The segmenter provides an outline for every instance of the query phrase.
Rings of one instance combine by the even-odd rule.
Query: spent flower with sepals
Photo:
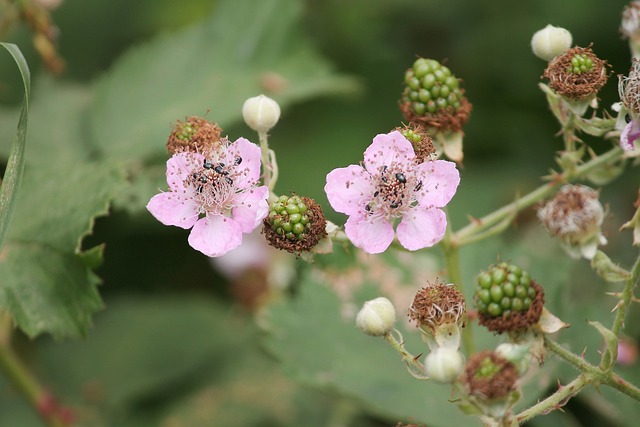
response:
[[[188,240],[192,247],[210,257],[220,256],[241,245],[243,233],[251,233],[268,213],[268,190],[266,186],[257,186],[260,173],[260,148],[242,137],[232,143],[225,138],[220,141],[216,148],[198,152],[187,151],[174,154],[167,162],[167,180],[170,190],[156,195],[147,203],[147,208],[161,223],[191,230]]]
[[[365,151],[363,165],[352,165],[334,170],[327,175],[325,189],[330,204],[336,211],[350,216],[345,225],[346,235],[354,245],[369,253],[380,253],[386,250],[394,239],[394,223],[398,218],[397,236],[401,245],[410,250],[416,250],[432,246],[443,238],[446,228],[446,215],[441,209],[451,200],[461,179],[454,163],[442,160],[418,162],[412,145],[400,132],[394,131],[388,134],[379,134]]]
[[[417,292],[408,313],[409,318],[414,321],[423,333],[423,337],[432,350],[442,347],[449,347],[457,350],[460,346],[461,330],[466,321],[466,308],[464,297],[461,292],[457,290],[453,284],[429,283]]]
[[[565,185],[558,192],[554,198],[537,211],[538,217],[549,232],[560,240],[565,251],[574,258],[581,258],[592,259],[596,253],[598,245],[603,245],[608,242],[601,232],[601,228],[604,218],[604,209],[599,200],[599,192],[583,185]]]

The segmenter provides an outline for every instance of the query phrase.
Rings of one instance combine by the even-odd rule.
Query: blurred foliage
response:
[[[344,422],[353,427],[388,426],[405,416],[436,426],[467,422],[447,400],[445,389],[413,380],[383,341],[359,335],[350,321],[359,302],[383,292],[402,301],[424,283],[404,283],[396,288],[380,280],[344,294],[332,292],[300,260],[294,261],[303,278],[291,294],[269,302],[259,316],[261,332],[254,326],[253,315],[235,299],[235,285],[214,270],[208,260],[188,247],[184,230],[162,226],[142,209],[148,198],[164,186],[164,143],[172,122],[195,113],[219,122],[232,139],[242,136],[258,139],[240,120],[241,101],[264,90],[284,107],[281,120],[270,136],[281,169],[277,192],[295,191],[328,205],[322,190],[326,174],[334,168],[360,161],[373,136],[399,125],[402,118],[397,106],[403,73],[417,55],[443,60],[462,80],[474,110],[466,131],[462,185],[449,210],[455,228],[467,223],[467,215],[480,216],[534,187],[553,164],[553,154],[561,145],[558,128],[537,85],[545,64],[529,52],[532,33],[549,23],[570,29],[578,46],[593,43],[593,50],[612,65],[612,77],[600,95],[605,108],[617,100],[615,75],[629,70],[629,50],[618,34],[619,16],[626,1],[544,0],[526,3],[498,0],[480,2],[423,0],[193,0],[182,2],[163,0],[66,0],[51,14],[60,31],[60,53],[68,66],[61,78],[48,76],[31,44],[29,31],[18,23],[0,38],[20,45],[34,74],[25,182],[0,268],[0,287],[13,289],[19,297],[12,304],[36,309],[15,318],[30,337],[46,331],[56,337],[86,335],[85,340],[54,342],[48,337],[15,340],[19,350],[48,388],[73,409],[81,426],[321,426]],[[522,264],[546,289],[550,310],[573,326],[557,338],[593,362],[598,356],[601,338],[585,319],[607,323],[615,300],[602,297],[616,286],[598,281],[585,264],[567,263],[554,242],[541,232],[531,209],[523,213],[510,233],[462,250],[463,279],[471,284],[477,272],[500,257]],[[569,404],[565,411],[534,420],[532,426],[631,425],[640,413],[637,403],[604,390],[603,396],[587,393]],[[620,225],[630,218],[639,176],[636,168],[601,193],[611,208],[606,231],[611,251],[623,263],[631,261],[629,233],[616,233]],[[0,57],[0,166],[4,166],[17,120],[21,84],[10,59]],[[41,422],[0,377],[0,425],[39,426]],[[526,391],[529,403],[554,389],[557,379],[567,382],[575,373],[552,358]],[[424,277],[443,275],[439,251],[434,249],[409,267],[402,258],[389,260],[393,270],[420,267]],[[355,254],[341,253],[341,257],[318,257],[316,266],[351,269]],[[639,312],[634,306],[627,320],[627,335],[640,341]],[[620,371],[640,384],[637,364]],[[476,329],[487,348],[499,339]],[[418,353],[417,337],[410,327],[404,334]],[[596,152],[608,148],[602,141],[593,142]],[[342,224],[344,217],[330,212],[330,219]]]

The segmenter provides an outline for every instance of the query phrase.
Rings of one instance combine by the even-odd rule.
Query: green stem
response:
[[[625,286],[622,295],[621,300],[617,308],[617,313],[613,324],[612,331],[618,337],[624,324],[624,319],[628,308],[633,298],[633,291],[640,274],[640,257],[639,255],[631,271],[631,277],[625,282]]]
[[[579,179],[603,165],[622,158],[623,152],[618,146],[603,154],[590,160],[579,166],[572,171],[568,171],[555,175],[552,181],[541,186],[514,201],[483,217],[474,221],[451,235],[451,244],[455,246],[461,246],[468,243],[475,235],[500,222],[509,216],[513,216],[520,211],[544,199],[565,183]]]
[[[28,369],[11,349],[11,337],[13,321],[9,313],[0,310],[0,371],[4,372],[7,377],[13,385],[24,397],[38,413],[46,424],[51,427],[67,427],[67,424],[61,420],[55,411],[60,410],[53,401],[50,394],[42,387]]]
[[[409,368],[414,370],[420,373],[424,373],[424,367],[419,361],[419,356],[415,356],[409,352],[404,348],[404,343],[399,341],[394,337],[392,333],[387,333],[384,337],[387,342],[401,355],[402,359]],[[399,334],[398,330],[395,332]]]
[[[452,234],[450,225],[450,221],[448,218],[446,231],[442,244],[445,257],[446,269],[450,280],[459,291],[464,294],[464,288],[460,264],[460,260],[459,247],[452,244]],[[467,354],[469,355],[475,353],[475,343],[472,326],[471,322],[467,322],[466,326],[462,330],[462,342]]]
[[[582,374],[567,385],[560,388],[554,393],[545,399],[523,411],[517,415],[517,421],[522,424],[537,415],[543,414],[562,407],[570,398],[574,396],[586,386],[590,382],[587,375]]]
[[[270,153],[268,142],[268,136],[267,132],[263,131],[258,132],[259,137],[259,141],[261,150],[261,161],[263,169],[263,181],[265,185],[269,188],[270,192],[273,190],[273,185],[271,181],[273,169],[272,169]]]
[[[639,401],[640,401],[640,389],[636,386],[626,381],[610,370],[604,370],[585,361],[582,357],[578,356],[567,350],[557,343],[545,336],[544,342],[545,347],[587,375],[593,380],[590,381],[599,384],[604,384],[616,389],[621,392]]]

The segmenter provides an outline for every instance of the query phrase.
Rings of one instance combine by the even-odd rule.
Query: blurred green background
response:
[[[532,33],[550,23],[571,30],[576,45],[593,44],[593,51],[612,65],[612,78],[599,95],[604,108],[617,101],[616,75],[628,73],[629,49],[618,33],[621,12],[627,1],[573,0],[516,1],[320,0],[274,2],[277,7],[251,13],[256,1],[66,0],[51,15],[59,30],[59,52],[67,67],[60,77],[49,76],[32,46],[30,30],[18,22],[1,37],[20,46],[31,68],[34,85],[27,172],[60,158],[72,165],[79,158],[124,164],[133,190],[115,200],[110,216],[99,218],[83,249],[106,242],[105,261],[97,271],[103,282],[99,289],[106,306],[85,339],[56,342],[45,336],[34,340],[16,337],[18,349],[45,384],[76,412],[80,425],[105,426],[339,426],[345,418],[350,426],[389,426],[397,420],[366,405],[365,398],[306,379],[293,367],[283,370],[262,344],[260,333],[242,294],[255,292],[247,281],[240,290],[216,271],[205,257],[188,247],[185,230],[160,226],[142,207],[163,184],[164,140],[172,121],[197,113],[219,123],[230,137],[258,138],[240,121],[241,96],[252,96],[259,85],[284,106],[280,123],[272,130],[270,144],[277,154],[281,173],[276,190],[307,195],[321,202],[330,219],[341,224],[345,217],[331,212],[323,192],[325,175],[334,168],[358,162],[373,136],[398,126],[403,119],[397,107],[404,72],[418,55],[444,61],[463,82],[474,108],[465,132],[465,156],[460,189],[449,210],[455,229],[467,223],[467,215],[481,216],[540,184],[540,177],[554,166],[553,153],[561,147],[558,128],[537,85],[546,64],[531,53],[529,44]],[[634,169],[601,194],[610,207],[607,230],[611,250],[623,264],[633,261],[630,233],[617,234],[618,227],[631,217],[639,179]],[[7,54],[0,56],[0,162],[4,162],[15,127],[21,84]],[[555,413],[531,424],[550,426],[628,425],[594,403],[599,398],[590,395],[569,405],[566,415]],[[0,426],[38,426],[39,421],[0,376]],[[492,244],[496,252],[479,255],[470,248],[465,276],[471,278],[476,264],[496,259],[501,244],[511,244],[535,225],[533,211],[526,211],[506,238]],[[211,66],[220,67],[221,84],[240,98],[226,98],[226,93],[202,93],[203,73]],[[272,64],[296,75],[283,91],[259,79]],[[211,43],[186,44],[199,24],[211,33]],[[216,16],[234,16],[225,27],[215,28]],[[630,338],[640,338],[640,328],[628,321]],[[594,139],[592,147],[600,153],[611,144]],[[74,149],[70,142],[75,134],[87,136]],[[250,40],[261,48],[242,56]],[[175,106],[157,94],[165,91],[176,100]],[[605,290],[597,289],[589,293],[597,301]],[[626,402],[624,408],[638,413],[637,404]],[[281,62],[271,61],[269,55],[283,57]],[[571,273],[586,275],[584,267]],[[146,60],[159,67],[143,67]]]

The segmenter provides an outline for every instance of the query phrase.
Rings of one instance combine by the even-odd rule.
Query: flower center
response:
[[[185,185],[192,187],[195,191],[193,198],[196,203],[199,207],[199,212],[204,214],[209,213],[219,214],[234,207],[233,199],[236,193],[240,191],[237,187],[236,180],[246,172],[236,167],[242,163],[242,157],[236,156],[233,164],[226,164],[223,162],[206,159],[202,161],[194,159],[191,169],[191,173],[185,181]]]
[[[422,186],[422,181],[417,182],[412,168],[403,170],[397,165],[393,164],[388,166],[383,166],[379,169],[379,173],[373,176],[376,184],[371,200],[365,206],[365,211],[372,215],[379,215],[389,220],[402,216],[416,201],[414,195],[415,191],[419,191]]]

